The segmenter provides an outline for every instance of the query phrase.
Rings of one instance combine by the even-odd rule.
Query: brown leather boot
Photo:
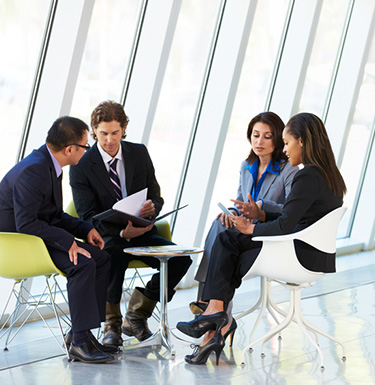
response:
[[[122,346],[123,342],[121,335],[121,331],[122,317],[120,309],[120,303],[116,304],[112,304],[106,301],[106,320],[103,333],[104,335],[102,341],[103,345],[118,346]]]
[[[126,315],[122,327],[122,332],[127,335],[136,337],[140,341],[146,340],[148,338],[152,335],[147,323],[147,319],[151,316],[157,302],[148,298],[141,292],[139,288],[135,288],[129,302],[127,314]]]

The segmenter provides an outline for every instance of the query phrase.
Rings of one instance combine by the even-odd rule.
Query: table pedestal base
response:
[[[173,334],[168,325],[167,316],[167,266],[167,262],[170,257],[168,256],[160,256],[155,255],[155,257],[159,259],[160,263],[160,317],[157,331],[150,337],[146,340],[132,345],[124,345],[124,351],[128,351],[140,348],[158,346],[164,346],[170,353],[173,358],[175,355],[174,344],[186,345],[188,346],[192,343],[179,338]]]

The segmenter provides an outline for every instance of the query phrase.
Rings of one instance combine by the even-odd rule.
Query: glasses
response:
[[[89,144],[83,145],[73,143],[73,144],[66,145],[66,147],[70,145],[74,145],[80,147],[80,148],[84,148],[86,150],[90,149],[91,147]]]

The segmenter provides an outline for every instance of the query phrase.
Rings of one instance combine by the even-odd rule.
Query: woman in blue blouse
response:
[[[249,123],[247,131],[247,137],[251,145],[251,149],[247,159],[241,163],[238,191],[236,201],[247,202],[249,192],[252,199],[257,202],[260,208],[269,212],[280,213],[283,205],[290,191],[293,178],[298,169],[289,164],[283,150],[282,132],[285,126],[280,117],[272,112],[264,112],[255,116]],[[205,241],[203,257],[195,277],[199,281],[198,300],[191,303],[190,308],[193,314],[200,315],[205,309],[207,304],[201,301],[204,284],[206,278],[213,245],[217,236],[225,230],[238,231],[233,226],[227,215],[223,213],[218,215],[212,224]],[[240,215],[236,205],[230,209],[233,215]],[[231,318],[231,304],[228,308],[229,317]]]
[[[220,233],[214,244],[206,282],[202,298],[209,301],[208,305],[204,313],[191,322],[179,322],[176,327],[185,334],[197,338],[205,334],[203,341],[193,354],[185,357],[187,363],[198,364],[205,363],[210,353],[215,350],[217,361],[225,344],[225,336],[222,328],[228,324],[228,316],[225,310],[232,299],[236,288],[240,286],[242,277],[248,272],[255,261],[262,247],[262,243],[253,241],[251,236],[288,234],[299,231],[313,224],[328,213],[342,205],[346,188],[345,183],[336,165],[334,156],[324,124],[317,116],[309,113],[300,113],[291,118],[283,131],[284,152],[287,156],[291,166],[304,166],[295,175],[290,192],[281,212],[277,214],[260,209],[250,197],[248,204],[237,201],[242,216],[229,216],[238,232],[226,231]],[[327,273],[335,271],[335,254],[328,254],[313,248],[302,242],[295,245],[298,261],[308,270]],[[247,219],[257,219],[255,224]]]

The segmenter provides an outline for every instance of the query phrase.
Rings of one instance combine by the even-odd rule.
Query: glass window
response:
[[[206,233],[214,218],[220,211],[216,203],[220,201],[227,207],[232,205],[229,199],[236,198],[239,176],[240,163],[248,156],[250,149],[246,134],[249,121],[256,115],[264,110],[270,84],[287,13],[289,1],[285,0],[277,2],[268,0],[259,2],[256,10],[240,78],[231,118],[229,124],[228,131],[219,167],[218,173],[212,198],[206,226]]]
[[[2,138],[0,145],[1,160],[0,165],[0,180],[16,162],[19,145],[32,88],[42,43],[43,35],[49,12],[50,0],[35,0],[31,2],[20,0],[9,1],[5,0],[0,0],[0,40],[1,54],[0,77],[0,124],[2,128]]]
[[[82,62],[72,103],[71,115],[80,118],[90,126],[90,118],[92,110],[101,102],[105,100],[111,100],[120,101],[121,94],[126,75],[127,64],[130,57],[136,26],[137,18],[141,0],[97,0],[95,3],[85,46]],[[64,174],[63,185],[64,208],[70,203],[72,196],[67,170]],[[89,142],[93,141],[89,136]]]
[[[141,0],[96,0],[89,29],[80,71],[77,82],[71,110],[72,115],[80,118],[89,124],[89,120],[92,110],[102,101],[109,99],[119,101],[120,99],[135,32],[138,13]]]
[[[155,167],[157,177],[165,203],[163,210],[169,211],[174,205],[180,176],[186,153],[186,149],[192,127],[194,117],[211,43],[220,1],[216,0],[197,1],[183,0],[181,7],[174,37],[155,115],[148,147]]]
[[[317,29],[304,83],[298,111],[307,111],[315,114],[321,117],[323,113],[331,82],[341,40],[345,21],[348,10],[348,5],[349,1],[344,2],[341,0],[331,0],[323,2]]]
[[[362,172],[364,165],[368,160],[368,151],[370,146],[369,139],[374,126],[375,117],[373,104],[375,99],[375,47],[372,42],[372,47],[366,64],[364,70],[364,74],[358,97],[353,119],[346,142],[346,146],[345,153],[341,167],[341,171],[347,187],[347,193],[344,200],[344,205],[349,209],[340,224],[338,237],[342,237],[349,236],[351,212],[356,206],[358,202],[357,194],[361,187],[361,183]],[[355,156],[352,155],[355,150]]]

